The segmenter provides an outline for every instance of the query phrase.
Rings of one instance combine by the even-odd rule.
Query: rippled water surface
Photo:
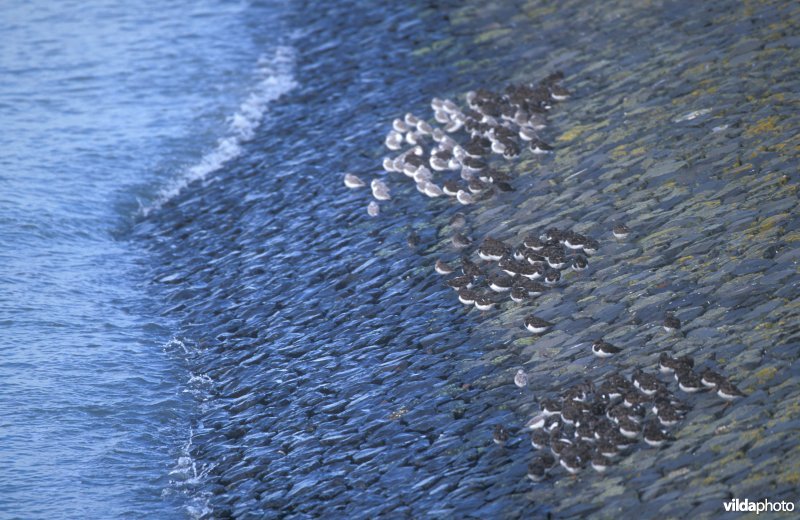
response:
[[[190,376],[180,363],[180,349],[168,347],[174,325],[160,315],[141,281],[142,254],[127,241],[127,228],[136,214],[175,192],[185,179],[207,176],[238,153],[238,146],[249,138],[263,115],[264,104],[285,86],[278,70],[287,66],[287,51],[276,46],[280,28],[272,6],[235,2],[120,2],[94,0],[75,2],[6,2],[0,15],[0,204],[0,491],[0,518],[93,518],[181,516],[185,500],[179,485],[171,483],[192,476],[179,462],[189,435],[187,416],[192,402],[183,388]]]

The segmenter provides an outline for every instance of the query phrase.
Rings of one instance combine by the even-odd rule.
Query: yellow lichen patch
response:
[[[747,137],[752,137],[768,133],[775,133],[779,131],[779,128],[777,124],[779,120],[779,116],[769,116],[769,117],[762,119],[753,125],[749,126],[744,132]]]
[[[492,29],[484,32],[475,37],[474,41],[479,44],[488,42],[499,38],[507,35],[511,33],[511,29],[507,28],[499,28],[495,29]]]
[[[591,130],[596,130],[604,127],[608,125],[608,121],[604,121],[597,124],[578,125],[574,126],[569,130],[557,138],[557,141],[565,142],[574,140],[575,139],[584,133]]]
[[[428,46],[416,49],[411,53],[415,56],[421,56],[429,53],[435,51],[437,51],[448,46],[452,44],[453,38],[444,38],[446,39],[439,40]]]
[[[781,213],[764,219],[759,222],[748,230],[748,235],[755,236],[762,235],[773,230],[778,222],[781,222],[789,217],[789,213]]]
[[[694,257],[691,255],[687,255],[689,256],[684,256],[677,259],[677,263],[681,263],[679,264],[685,263],[693,259]]]
[[[783,240],[787,242],[795,242],[800,241],[800,231],[794,231],[784,235]]]
[[[777,372],[777,368],[771,366],[765,367],[758,371],[754,374],[757,380],[760,385],[768,381],[774,377]]]

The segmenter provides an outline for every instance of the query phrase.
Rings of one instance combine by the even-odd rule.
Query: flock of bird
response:
[[[595,240],[575,232],[550,228],[539,234],[529,234],[518,246],[513,247],[493,237],[487,237],[477,249],[478,262],[472,261],[468,255],[462,255],[456,264],[446,262],[442,259],[437,260],[434,268],[437,273],[443,275],[456,275],[446,281],[447,285],[457,291],[458,300],[465,305],[474,305],[478,310],[487,311],[509,296],[512,302],[524,302],[537,297],[560,282],[562,270],[570,269],[579,272],[588,268],[588,258],[597,252],[600,244]],[[552,324],[541,318],[531,315],[525,319],[524,326],[531,332],[537,334],[545,332]]]
[[[677,424],[691,408],[688,403],[680,399],[656,373],[635,370],[629,379],[619,372],[614,372],[598,386],[588,380],[577,384],[563,391],[557,399],[541,399],[539,412],[524,425],[530,432],[530,441],[537,455],[529,462],[527,476],[538,483],[559,466],[573,475],[590,465],[597,472],[603,473],[622,455],[641,441],[652,447],[660,447],[673,439],[668,429]],[[687,395],[711,389],[724,400],[729,402],[743,396],[742,392],[724,376],[708,367],[699,373],[694,369],[694,360],[691,356],[673,357],[662,351],[658,361],[658,371],[665,376],[672,375],[679,390]],[[592,343],[593,353],[608,352],[603,358],[621,351],[601,340]],[[496,425],[493,435],[494,442],[503,446],[509,438],[509,432],[501,425]],[[680,328],[679,320],[669,314],[664,322],[664,330],[674,331]],[[523,388],[528,384],[528,377],[523,369],[518,369],[514,379],[516,386]]]
[[[508,173],[492,168],[490,162],[493,155],[508,159],[517,158],[522,152],[521,144],[525,144],[532,154],[541,155],[552,153],[553,148],[540,138],[539,134],[547,125],[547,114],[553,103],[567,99],[570,93],[560,84],[564,74],[556,72],[535,85],[510,85],[502,94],[483,89],[467,92],[466,99],[467,108],[463,109],[451,100],[435,98],[430,102],[433,113],[433,123],[409,113],[401,119],[395,119],[383,143],[391,151],[400,153],[383,158],[384,173],[396,172],[402,174],[414,182],[417,190],[423,195],[433,198],[445,196],[454,198],[459,204],[468,205],[489,197],[496,191],[513,191]],[[370,217],[380,214],[380,202],[391,200],[391,191],[386,181],[376,176],[369,184],[373,199],[366,208]],[[354,189],[366,187],[366,182],[353,173],[346,173],[344,179],[345,186]]]
[[[428,197],[449,197],[466,206],[490,197],[495,191],[513,191],[510,174],[498,170],[493,155],[509,160],[522,154],[521,142],[535,155],[550,154],[554,150],[538,135],[547,125],[547,113],[555,102],[566,100],[570,94],[561,84],[563,73],[555,72],[537,84],[511,85],[501,94],[482,89],[466,93],[466,110],[450,100],[432,99],[433,123],[409,113],[393,121],[391,130],[385,137],[385,147],[398,154],[383,159],[384,173],[397,172],[414,181],[418,191]],[[659,447],[673,439],[668,430],[680,421],[691,407],[675,395],[658,374],[636,370],[629,379],[617,370],[597,386],[588,379],[565,390],[557,398],[540,400],[540,412],[525,424],[536,454],[528,467],[528,478],[539,482],[559,466],[573,476],[588,465],[601,474],[641,439],[648,446]],[[597,240],[573,231],[553,228],[530,234],[514,246],[493,237],[486,237],[476,250],[477,259],[462,251],[455,260],[437,259],[434,268],[437,274],[451,276],[445,283],[456,291],[459,302],[485,313],[507,299],[519,303],[529,302],[560,283],[563,270],[584,271],[601,246]],[[662,351],[657,363],[660,375],[673,375],[679,391],[690,394],[711,389],[728,403],[744,395],[732,382],[709,368],[698,373],[690,356],[675,358]],[[386,181],[375,177],[369,184],[373,199],[366,208],[370,216],[379,216],[381,202],[391,200],[391,191]],[[460,231],[466,224],[466,217],[460,212],[451,218],[452,245],[460,251],[472,245],[472,240]],[[534,335],[546,334],[554,324],[530,313],[521,325]],[[600,338],[590,344],[592,353],[599,358],[610,358],[624,351]],[[492,437],[497,445],[505,445],[511,436],[504,426],[497,424]],[[348,172],[343,179],[347,188],[366,188],[367,184],[356,175]],[[616,240],[626,240],[632,231],[620,222],[610,230]],[[681,329],[680,319],[668,313],[662,327],[671,333]],[[515,373],[514,382],[520,389],[528,386],[528,374],[521,368]],[[420,240],[413,232],[408,243],[413,246]]]

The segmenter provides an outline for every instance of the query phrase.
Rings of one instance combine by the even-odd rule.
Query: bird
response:
[[[717,395],[721,398],[727,401],[731,401],[744,396],[744,395],[736,386],[726,380],[717,386]]]
[[[663,327],[666,332],[673,332],[679,330],[681,327],[681,323],[678,318],[671,314],[667,314],[665,318],[663,323]]]
[[[362,179],[355,175],[350,173],[346,173],[344,177],[344,183],[347,188],[354,189],[360,188],[366,186],[366,185]]]
[[[622,349],[602,340],[595,341],[592,345],[592,351],[594,355],[598,357],[603,358],[609,357],[622,351]]]
[[[456,197],[459,203],[466,205],[472,204],[476,201],[470,192],[460,189],[457,193]]]
[[[526,317],[524,323],[526,329],[531,332],[535,334],[540,334],[548,330],[553,324],[545,320],[532,315]]]
[[[438,259],[435,264],[435,273],[442,275],[446,275],[451,274],[454,270],[454,268],[442,260]]]
[[[613,227],[612,232],[614,237],[619,240],[623,240],[628,237],[631,231],[625,224],[618,224]]]
[[[369,204],[367,208],[368,215],[372,217],[376,217],[378,216],[380,212],[380,208],[379,204],[375,201],[374,200],[369,203]]]
[[[390,200],[391,198],[388,186],[384,182],[379,179],[373,179],[371,183],[371,188],[374,199],[381,201]]]
[[[539,482],[545,478],[547,473],[547,469],[542,459],[537,457],[530,462],[528,466],[527,473],[528,478],[534,482]]]
[[[514,380],[515,385],[520,388],[524,388],[528,383],[528,376],[523,368],[521,368],[516,371],[515,375]]]
[[[494,443],[500,446],[504,446],[509,438],[509,434],[505,427],[499,424],[497,424],[494,429],[493,434],[493,439]]]

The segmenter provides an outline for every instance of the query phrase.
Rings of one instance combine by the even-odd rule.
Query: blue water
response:
[[[173,335],[175,326],[156,312],[155,291],[145,283],[148,256],[126,240],[126,231],[136,216],[159,204],[193,178],[213,179],[214,170],[237,155],[263,116],[268,101],[290,87],[291,52],[280,47],[280,15],[274,5],[206,0],[177,2],[92,0],[52,2],[5,1],[0,20],[0,303],[0,518],[182,518],[196,506],[180,482],[194,476],[184,456],[195,399]]]

